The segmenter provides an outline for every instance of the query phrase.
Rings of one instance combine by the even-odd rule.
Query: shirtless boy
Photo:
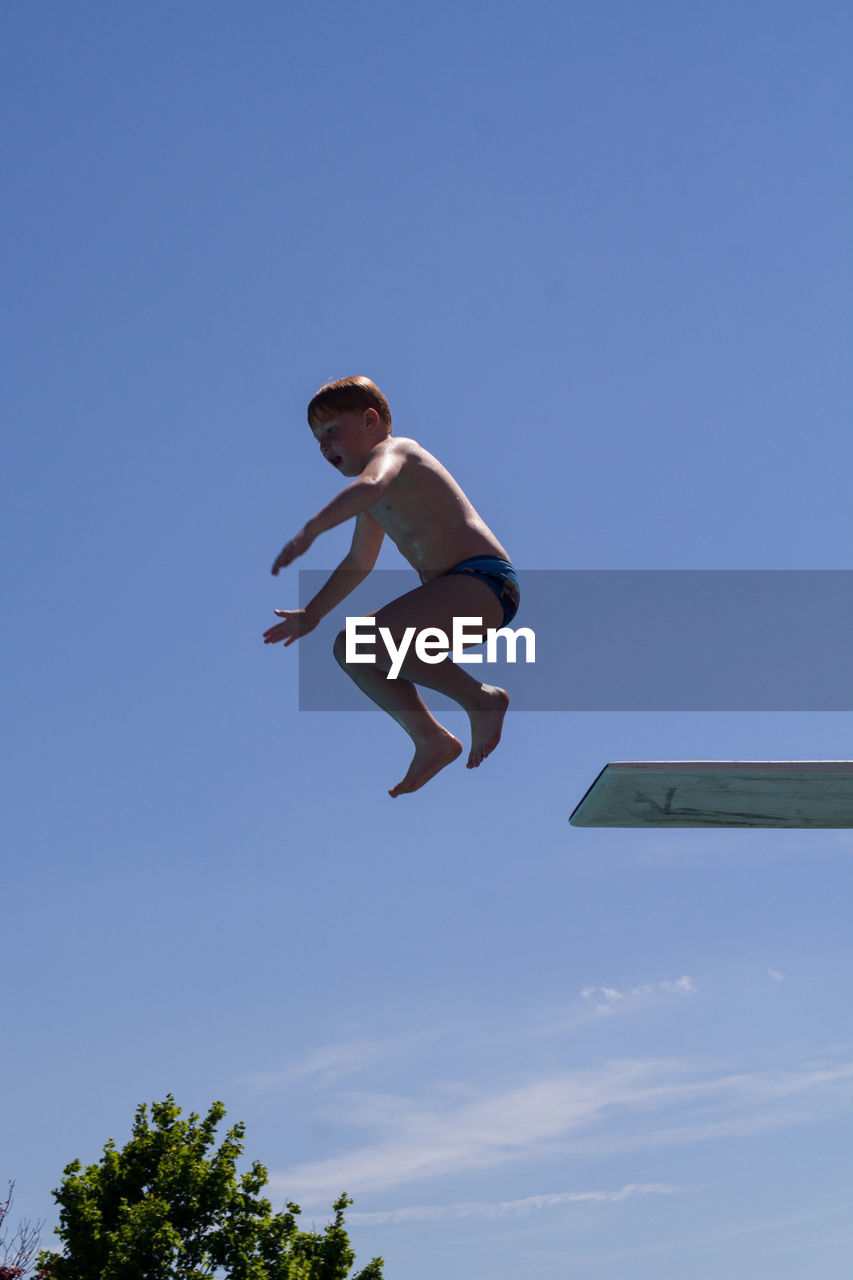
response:
[[[462,752],[462,743],[433,717],[416,690],[418,685],[435,689],[455,700],[468,714],[472,730],[468,767],[477,767],[498,744],[509,699],[504,689],[481,683],[448,659],[431,665],[418,659],[411,644],[395,680],[386,675],[393,661],[378,638],[380,626],[388,628],[397,646],[407,627],[440,629],[449,637],[455,616],[482,618],[484,629],[508,625],[518,606],[518,583],[507,554],[448,471],[413,439],[392,436],[390,407],[378,387],[366,377],[351,377],[322,386],[308,405],[308,421],[324,459],[345,477],[357,477],[287,543],[272,566],[273,576],[305,552],[320,534],[354,517],[355,523],[350,551],[305,609],[274,611],[282,620],[264,633],[264,642],[289,645],[309,632],[371,572],[386,533],[420,576],[421,585],[376,612],[376,663],[346,663],[345,631],[337,634],[334,656],[353,681],[408,732],[414,743],[414,756],[405,777],[388,793],[393,797],[419,789]]]

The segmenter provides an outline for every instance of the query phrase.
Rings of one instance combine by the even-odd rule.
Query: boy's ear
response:
[[[364,423],[368,430],[371,430],[375,428],[379,421],[379,416],[377,410],[371,407],[364,410]]]

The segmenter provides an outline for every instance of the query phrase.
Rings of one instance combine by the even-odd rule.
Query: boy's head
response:
[[[368,409],[375,409],[387,435],[391,435],[391,412],[387,400],[374,382],[363,376],[353,376],[324,384],[315,394],[309,403],[307,412],[308,422],[313,429],[335,413]]]

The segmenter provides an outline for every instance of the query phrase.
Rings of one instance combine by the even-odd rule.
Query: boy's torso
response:
[[[371,515],[425,582],[446,573],[462,560],[479,555],[495,555],[507,560],[509,556],[478,514],[463,491],[450,474],[436,459],[412,439],[390,437],[382,447],[402,451],[403,467],[370,510]]]

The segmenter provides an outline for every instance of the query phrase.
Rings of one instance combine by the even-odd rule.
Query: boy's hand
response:
[[[273,644],[283,642],[285,647],[291,644],[301,636],[313,630],[317,626],[317,621],[309,616],[305,609],[291,610],[280,610],[276,609],[274,614],[284,620],[265,631],[263,638],[265,644]]]
[[[299,533],[286,544],[275,561],[271,570],[273,577],[277,575],[280,569],[285,567],[298,557],[306,552],[312,544],[314,539],[309,533],[307,528],[303,528]]]

